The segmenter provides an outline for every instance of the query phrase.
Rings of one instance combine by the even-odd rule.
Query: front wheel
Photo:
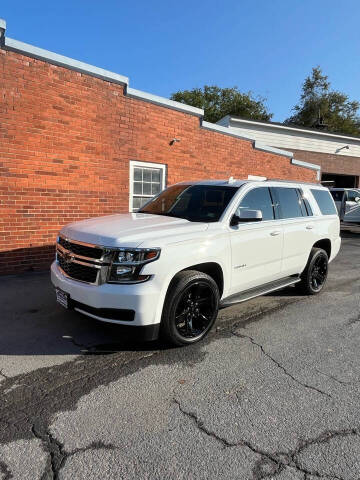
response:
[[[177,274],[172,281],[167,294],[163,309],[161,325],[161,334],[164,340],[178,346],[181,346],[195,343],[204,338],[214,324],[218,313],[219,303],[219,291],[216,282],[208,275],[204,273],[192,270],[185,270]]]
[[[301,281],[298,285],[302,292],[308,295],[314,295],[320,293],[324,286],[325,285],[328,273],[328,256],[325,250],[318,248],[312,248],[310,256],[307,265],[301,276]]]

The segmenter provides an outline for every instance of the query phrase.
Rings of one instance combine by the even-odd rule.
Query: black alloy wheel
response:
[[[170,285],[164,305],[161,324],[161,332],[162,336],[166,341],[178,346],[195,343],[205,337],[213,325],[217,316],[219,305],[219,291],[216,282],[208,275],[204,273],[192,270],[186,270],[178,273],[174,278]]]
[[[320,291],[322,288],[326,280],[328,272],[328,260],[326,255],[318,255],[313,263],[312,268],[310,274],[310,278],[311,284],[315,292],[316,291]]]
[[[328,256],[325,250],[318,248],[312,248],[310,256],[307,265],[305,269],[301,275],[301,280],[298,284],[299,289],[304,293],[308,295],[314,295],[321,292],[326,282],[328,274]]]
[[[182,295],[179,298],[175,312],[175,325],[178,332],[183,338],[195,338],[202,335],[211,325],[216,307],[216,300],[212,289],[207,282],[201,281],[193,283],[183,291]]]

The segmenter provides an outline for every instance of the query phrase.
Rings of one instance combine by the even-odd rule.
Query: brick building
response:
[[[273,122],[261,122],[244,119],[234,116],[225,116],[218,124],[229,128],[229,130],[248,137],[275,147],[289,149],[298,160],[321,166],[321,181],[325,184],[330,184],[340,187],[360,187],[360,137],[331,133],[314,129],[295,127]]]
[[[5,21],[0,21],[0,274],[47,268],[54,254],[54,244],[58,230],[67,223],[95,216],[136,210],[145,200],[167,185],[186,179],[244,177],[250,174],[277,178],[316,181],[319,167],[296,161],[291,153],[262,145],[224,127],[203,121],[202,110],[130,88],[126,77],[25,44],[7,37]]]

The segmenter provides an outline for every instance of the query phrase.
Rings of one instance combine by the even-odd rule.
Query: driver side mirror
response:
[[[355,197],[355,202],[358,203],[360,202],[360,197]]]
[[[248,222],[255,222],[262,221],[262,212],[261,210],[241,209],[239,213],[239,215],[234,214],[230,222],[230,226],[235,226],[241,223]]]

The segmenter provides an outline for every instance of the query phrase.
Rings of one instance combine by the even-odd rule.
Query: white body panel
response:
[[[70,224],[64,227],[61,231],[66,237],[91,244],[94,244],[111,247],[118,247],[125,246],[136,247],[148,239],[152,240],[158,236],[164,241],[168,237],[173,239],[181,235],[187,235],[197,232],[201,232],[207,229],[207,224],[201,223],[192,223],[187,220],[156,215],[128,213],[88,219]]]
[[[271,221],[252,224],[245,224],[230,228],[230,234],[232,258],[232,275],[231,294],[255,287],[260,284],[270,282],[278,279],[282,277],[281,268],[283,241],[283,229],[280,221]]]
[[[135,317],[131,324],[139,326],[157,324],[161,321],[163,305],[170,282],[179,271],[199,264],[212,262],[218,264],[222,270],[224,283],[222,298],[292,275],[299,275],[306,266],[312,246],[319,240],[328,239],[331,243],[331,261],[339,251],[341,241],[339,234],[339,219],[337,214],[323,216],[310,192],[310,188],[325,189],[318,185],[310,186],[303,184],[250,181],[242,184],[218,222],[210,223],[197,223],[172,217],[143,214],[115,215],[87,220],[69,225],[62,229],[61,234],[72,240],[110,247],[130,247],[161,248],[160,258],[142,267],[141,274],[152,276],[149,280],[143,283],[127,285],[106,283],[99,285],[92,285],[71,279],[64,275],[55,261],[51,269],[53,284],[68,293],[74,301],[96,308],[129,309],[135,310]],[[283,187],[301,188],[309,200],[314,216],[285,220],[279,219],[254,223],[244,223],[231,228],[230,220],[240,201],[249,190],[264,185],[268,187],[278,186]],[[115,320],[116,323],[129,325],[129,321]],[[109,321],[96,315],[99,320]]]

